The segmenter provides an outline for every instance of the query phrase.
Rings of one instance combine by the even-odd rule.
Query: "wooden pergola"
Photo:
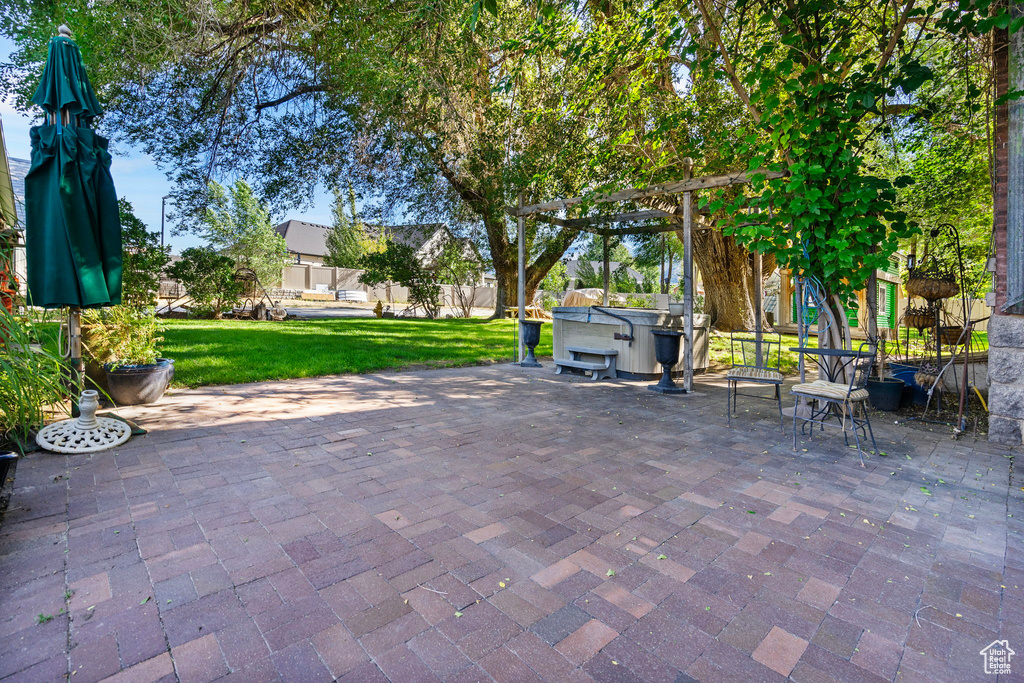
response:
[[[762,175],[768,178],[784,177],[785,173],[761,169],[752,172],[740,171],[714,176],[691,178],[692,159],[686,157],[683,161],[685,175],[682,180],[640,188],[631,188],[597,197],[574,197],[530,205],[526,205],[520,191],[518,207],[507,207],[506,212],[518,218],[518,319],[521,323],[526,319],[525,284],[525,221],[528,216],[536,221],[601,235],[604,241],[603,262],[603,305],[608,305],[610,278],[609,243],[611,236],[651,233],[672,232],[678,229],[677,225],[663,224],[622,227],[611,227],[621,224],[667,218],[682,218],[684,333],[686,344],[684,354],[684,389],[692,392],[693,376],[693,268],[692,235],[694,227],[692,196],[694,191],[714,189],[748,183],[752,175]],[[601,204],[647,200],[681,194],[683,199],[681,206],[665,207],[574,219],[545,215],[587,202]],[[759,287],[754,295],[758,322],[756,332],[760,337],[761,297]],[[519,335],[518,360],[522,361],[525,356],[524,343]],[[755,278],[760,278],[760,255],[755,253]]]

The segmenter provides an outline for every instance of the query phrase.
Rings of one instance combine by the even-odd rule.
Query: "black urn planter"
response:
[[[902,379],[891,378],[877,379],[872,378],[867,381],[868,400],[871,406],[879,410],[893,412],[900,408],[905,384]]]
[[[526,358],[519,364],[523,367],[542,367],[542,364],[537,361],[534,354],[534,350],[540,341],[541,327],[542,321],[525,320],[520,322],[520,328],[523,342],[527,349],[527,353]]]
[[[652,329],[651,333],[655,339],[655,354],[657,362],[662,365],[662,376],[657,385],[648,386],[649,390],[664,394],[673,394],[686,393],[686,389],[678,386],[673,382],[671,375],[672,367],[678,362],[682,332],[665,329]]]
[[[174,365],[165,359],[160,359],[167,362],[158,362],[154,364],[134,365],[106,366],[107,383],[110,397],[118,406],[139,405],[153,403],[162,397],[169,383],[169,377]]]

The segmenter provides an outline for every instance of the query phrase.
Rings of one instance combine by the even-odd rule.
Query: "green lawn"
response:
[[[176,360],[174,385],[191,386],[240,383],[344,373],[362,373],[416,366],[457,366],[489,361],[510,361],[514,359],[514,320],[409,320],[345,318],[337,319],[273,322],[192,320],[164,320],[162,355]],[[551,355],[551,325],[543,325],[538,355]]]
[[[712,371],[723,371],[729,369],[732,365],[730,349],[730,334],[712,333],[709,356]],[[794,335],[782,335],[781,352],[781,371],[787,375],[795,374],[798,370],[799,354],[789,351],[790,348],[799,346],[798,337]],[[808,341],[809,346],[817,347],[817,338],[812,336]],[[776,351],[773,347],[771,354],[771,361],[774,365]],[[767,340],[773,340],[777,339],[774,334],[766,335]],[[738,361],[740,352],[737,345],[737,359]]]
[[[723,371],[731,367],[730,338],[728,334],[713,333],[709,353],[712,371]],[[783,374],[790,375],[796,374],[798,370],[799,354],[789,351],[789,348],[799,346],[797,335],[782,335],[781,369]],[[932,352],[925,349],[925,337],[918,334],[916,330],[911,330],[909,338],[911,355],[927,357]],[[907,329],[900,328],[899,348],[891,338],[886,344],[890,354],[889,362],[896,362],[895,354],[899,351],[901,357],[906,355]],[[988,350],[988,341],[987,332],[977,331],[972,333],[972,352],[979,353]],[[811,336],[808,341],[809,346],[817,347],[817,336]],[[951,348],[943,345],[943,353],[948,354]],[[854,349],[858,346],[861,340],[855,340]],[[775,353],[773,349],[771,361],[775,361]],[[775,339],[774,335],[766,335],[770,339]]]

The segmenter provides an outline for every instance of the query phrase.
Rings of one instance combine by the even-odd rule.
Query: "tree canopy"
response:
[[[209,182],[206,206],[201,222],[202,234],[223,255],[232,259],[237,267],[245,267],[254,271],[264,287],[271,287],[281,285],[282,269],[288,260],[286,240],[275,231],[271,223],[268,209],[254,194],[246,180],[240,179],[227,189],[214,180]]]
[[[349,177],[362,195],[381,198],[363,212],[376,221],[401,213],[420,221],[447,220],[458,233],[484,245],[498,280],[497,310],[515,302],[515,226],[503,210],[523,194],[527,202],[679,179],[685,156],[694,158],[696,174],[769,166],[789,174],[703,199],[694,257],[708,287],[708,311],[727,326],[746,324],[754,287],[747,248],[756,248],[782,264],[816,278],[837,295],[855,288],[923,220],[901,192],[905,175],[926,171],[913,154],[883,155],[879,140],[906,144],[905,126],[921,120],[959,122],[979,103],[978,98],[940,98],[931,84],[957,72],[957,46],[981,39],[993,26],[1016,30],[1002,6],[989,0],[898,0],[882,4],[855,0],[690,2],[623,0],[567,3],[368,0],[329,4],[298,0],[281,3],[190,3],[183,0],[98,3],[87,0],[11,0],[0,9],[0,29],[19,46],[2,86],[27,101],[44,59],[46,40],[61,21],[71,25],[108,113],[102,124],[175,170],[180,206],[192,208],[194,229],[200,230],[209,178],[244,175],[253,179],[259,194],[281,209],[308,202],[317,186],[333,187]],[[579,236],[577,231],[529,220],[527,296]],[[587,202],[574,215],[595,212]]]

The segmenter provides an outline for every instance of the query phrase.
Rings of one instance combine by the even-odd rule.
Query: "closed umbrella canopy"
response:
[[[116,194],[110,172],[111,159],[107,140],[88,127],[90,120],[102,112],[87,77],[77,45],[67,37],[59,36],[50,41],[47,65],[33,100],[47,111],[48,124],[31,128],[31,166],[25,180],[26,209],[25,236],[28,283],[31,304],[42,306],[98,307],[119,304],[121,299],[121,232]]]

